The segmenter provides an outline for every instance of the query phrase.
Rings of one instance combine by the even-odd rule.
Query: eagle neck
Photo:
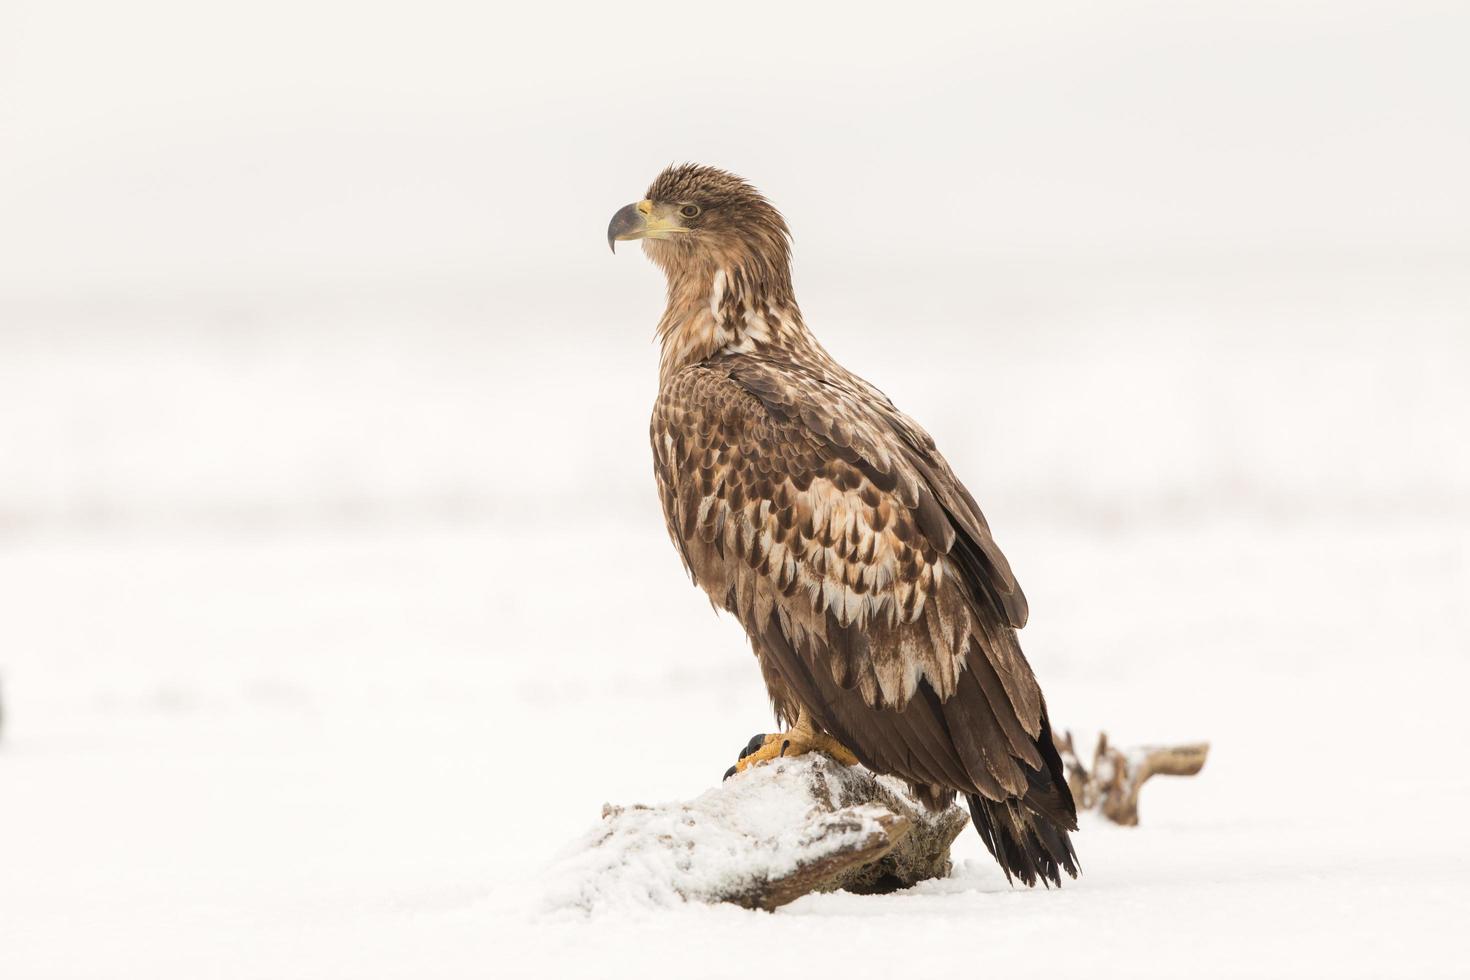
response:
[[[660,384],[685,367],[723,354],[785,351],[793,355],[821,350],[803,322],[787,276],[773,277],[752,275],[745,266],[709,266],[668,271],[668,305],[656,331],[661,345]]]

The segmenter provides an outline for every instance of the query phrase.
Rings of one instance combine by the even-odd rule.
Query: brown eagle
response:
[[[1068,832],[1076,829],[1075,808],[1052,737],[1043,695],[1016,638],[1027,617],[1027,602],[976,503],[923,429],[878,390],[834,361],[805,326],[791,286],[789,230],[781,214],[745,180],[716,168],[680,164],[660,173],[641,201],[618,210],[608,226],[608,243],[637,239],[667,277],[668,303],[656,330],[661,343],[660,388],[650,427],[655,471],[669,533],[692,579],[747,630],[783,733],[753,738],[734,769],[812,750],[904,779],[929,806],[944,806],[963,793],[983,842],[1009,877],[1060,884],[1060,870],[1078,874]]]

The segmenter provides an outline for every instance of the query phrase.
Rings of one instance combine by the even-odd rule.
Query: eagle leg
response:
[[[831,736],[817,728],[805,710],[801,710],[794,726],[787,732],[755,736],[741,753],[736,765],[726,774],[726,778],[736,772],[742,772],[755,765],[775,759],[800,755],[815,751],[827,754],[843,765],[855,765],[859,763],[853,753]]]

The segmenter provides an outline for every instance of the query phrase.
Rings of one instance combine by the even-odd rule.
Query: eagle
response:
[[[1012,882],[1061,884],[1061,870],[1076,878],[1078,865],[1068,832],[1076,829],[1076,810],[1051,732],[1044,696],[1016,638],[1028,615],[1027,601],[976,502],[923,429],[879,390],[835,361],[805,325],[791,282],[791,234],[780,212],[743,178],[710,166],[683,164],[663,170],[640,201],[617,210],[608,227],[608,243],[636,240],[667,277],[667,304],[656,330],[660,344],[659,389],[650,428],[655,474],[670,537],[693,581],[745,627],[782,732],[753,737],[726,778],[771,759],[814,751],[902,779],[929,808],[946,807],[963,794],[981,840]]]

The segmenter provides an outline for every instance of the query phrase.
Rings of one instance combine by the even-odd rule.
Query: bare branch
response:
[[[1192,776],[1201,771],[1207,758],[1210,743],[1205,742],[1171,746],[1143,746],[1122,750],[1109,743],[1106,733],[1100,733],[1090,772],[1080,761],[1071,731],[1053,737],[1066,769],[1068,784],[1079,810],[1097,810],[1113,822],[1126,826],[1136,826],[1138,822],[1138,798],[1143,784],[1154,775]]]

